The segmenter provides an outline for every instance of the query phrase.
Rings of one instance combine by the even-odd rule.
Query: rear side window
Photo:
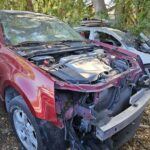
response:
[[[87,39],[89,39],[90,33],[90,31],[79,31],[80,35]]]
[[[96,34],[97,37],[95,38],[99,39],[99,41],[112,45],[119,46],[121,46],[121,43],[114,37],[113,36],[106,33],[100,32],[96,32],[97,36]]]

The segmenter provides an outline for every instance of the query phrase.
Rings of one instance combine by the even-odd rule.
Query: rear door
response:
[[[83,30],[81,30],[77,32],[81,34],[80,35],[84,37],[85,39],[89,40],[90,34],[91,33],[90,30],[86,29]]]

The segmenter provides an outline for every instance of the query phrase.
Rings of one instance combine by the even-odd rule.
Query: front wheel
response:
[[[62,131],[51,124],[49,122],[38,119],[34,117],[26,104],[21,96],[17,96],[11,100],[9,110],[10,118],[13,129],[16,135],[19,142],[25,150],[61,150],[59,149],[65,150],[65,143],[62,136],[63,134],[63,132]]]
[[[145,64],[144,67],[146,69],[150,72],[150,64]]]

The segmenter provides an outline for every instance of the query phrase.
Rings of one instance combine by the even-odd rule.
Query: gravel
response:
[[[16,139],[16,138],[13,132],[9,122],[9,118],[8,120],[9,117],[7,113],[5,113],[3,109],[0,109],[0,150],[20,150],[18,142]]]

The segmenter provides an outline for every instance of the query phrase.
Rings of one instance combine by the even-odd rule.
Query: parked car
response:
[[[136,54],[140,56],[146,68],[150,69],[150,42],[146,44],[145,37],[143,41],[143,34],[139,34],[141,35],[137,38],[135,36],[128,32],[124,32],[117,29],[115,29],[108,27],[97,26],[98,20],[97,22],[93,21],[87,21],[88,23],[87,25],[85,20],[84,22],[82,25],[82,26],[77,27],[74,29],[87,39],[91,40],[98,43],[98,42],[102,42],[120,47]],[[150,41],[149,38],[148,40]],[[93,22],[95,23],[92,23]]]
[[[139,57],[136,55],[122,49],[116,50],[106,45],[96,46],[88,42],[66,24],[53,17],[48,16],[43,14],[19,11],[3,11],[0,11],[0,91],[1,99],[5,106],[6,110],[9,114],[11,123],[14,131],[23,148],[27,150],[64,150],[68,147],[78,150],[93,150],[116,149],[131,138],[132,138],[139,124],[142,113],[147,105],[150,98],[149,81],[148,76],[143,75],[143,71],[142,66],[139,62]],[[146,88],[142,89],[143,85]]]

